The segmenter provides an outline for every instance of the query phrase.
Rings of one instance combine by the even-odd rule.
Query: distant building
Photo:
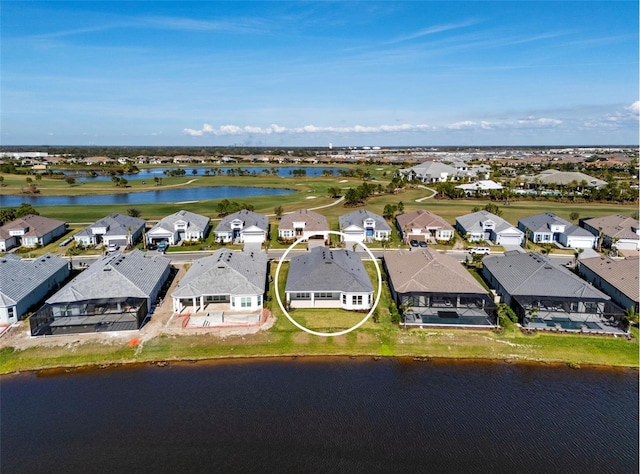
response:
[[[433,242],[442,241],[448,241],[452,239],[454,234],[454,228],[441,217],[426,210],[419,209],[417,211],[401,214],[396,217],[396,223],[404,241],[408,242],[413,239]]]
[[[184,210],[181,210],[162,219],[146,233],[146,237],[147,243],[157,243],[163,241],[167,241],[169,245],[175,245],[181,241],[195,241],[202,240],[206,237],[209,227],[210,218]]]
[[[454,167],[443,163],[432,161],[426,161],[410,168],[399,170],[398,174],[408,180],[418,180],[424,183],[432,183],[452,181],[457,179],[459,171]]]
[[[113,244],[121,246],[126,246],[131,245],[139,240],[141,236],[146,224],[144,219],[114,213],[95,222],[74,235],[74,240],[78,243],[85,246],[93,246],[102,244],[106,246]]]
[[[597,237],[601,230],[603,235],[603,243],[608,247],[614,246],[620,250],[640,250],[640,227],[638,219],[634,219],[623,215],[618,214],[595,218],[581,220],[583,227]]]
[[[215,229],[215,241],[227,243],[234,241],[241,243],[257,243],[261,244],[267,239],[269,227],[269,222],[266,216],[244,209],[224,217]]]
[[[524,240],[524,232],[518,229],[505,220],[485,210],[475,212],[461,216],[456,219],[456,227],[462,236],[469,242],[483,241],[491,241],[498,245],[506,245],[519,246],[523,244]]]
[[[57,289],[69,275],[69,263],[65,260],[52,254],[46,254],[33,260],[24,260],[12,254],[8,254],[0,258],[0,326],[12,324],[18,321],[28,310],[36,305],[49,294]]]
[[[367,242],[387,240],[390,238],[391,228],[387,223],[384,218],[365,209],[360,209],[346,214],[340,215],[339,220],[340,232],[343,232],[342,240],[346,243]]]
[[[575,248],[594,248],[596,244],[596,237],[590,232],[567,221],[552,213],[549,212],[523,218],[518,221],[518,228],[526,234],[529,233],[529,240],[535,243],[559,243],[566,247]]]
[[[279,223],[278,235],[281,239],[288,240],[296,240],[302,237],[305,240],[314,240],[318,241],[329,242],[329,233],[330,229],[326,218],[322,215],[312,211],[304,209],[283,215]]]
[[[66,233],[66,223],[58,220],[52,219],[37,215],[29,214],[7,223],[0,228],[0,251],[6,251],[16,247],[34,247],[45,246]]]
[[[600,188],[605,186],[607,182],[580,172],[561,171],[553,169],[548,169],[534,176],[528,180],[529,184],[538,185],[546,185],[553,184],[562,186],[566,186],[575,183],[579,186],[585,185],[587,187],[591,187]]]
[[[486,194],[492,191],[502,190],[504,188],[501,184],[491,180],[481,180],[473,183],[463,184],[455,187],[462,190],[468,195],[479,195]]]

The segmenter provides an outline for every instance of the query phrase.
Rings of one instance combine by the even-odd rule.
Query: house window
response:
[[[298,292],[296,293],[295,294],[295,298],[298,299],[310,299],[310,293],[306,292]]]
[[[314,298],[317,299],[332,299],[333,295],[333,293],[329,292],[319,292],[314,294]]]
[[[262,305],[262,295],[259,295],[257,299],[257,305],[260,306]]]
[[[370,293],[368,296],[368,305],[371,305],[372,303],[372,296]]]
[[[241,297],[241,306],[242,308],[246,308],[251,307],[251,302],[252,298],[250,297]]]
[[[355,295],[353,296],[352,297],[352,305],[362,305],[362,301],[363,301],[362,295]]]
[[[585,302],[584,307],[585,305],[585,313],[596,313],[597,305],[595,302]]]
[[[347,296],[343,294],[342,297],[342,304],[346,305],[347,303]]]
[[[8,315],[9,319],[14,318],[15,314],[15,312],[14,307],[9,307],[8,310]]]

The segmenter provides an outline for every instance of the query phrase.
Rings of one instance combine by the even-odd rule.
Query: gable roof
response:
[[[24,236],[32,236],[41,237],[50,232],[65,224],[65,222],[37,215],[29,214],[9,222],[0,227],[0,239],[7,239],[11,237],[9,233],[10,230],[28,228],[27,232],[25,232]]]
[[[561,171],[554,169],[547,169],[530,179],[531,182],[538,181],[543,184],[548,184],[552,183],[556,184],[567,185],[574,181],[579,184],[583,181],[587,182],[589,186],[596,187],[601,187],[607,184],[607,182],[588,175],[581,172]]]
[[[419,292],[436,293],[482,294],[487,294],[487,290],[480,285],[470,273],[464,268],[462,264],[453,257],[428,248],[419,250],[387,252],[384,257],[385,265],[387,269],[389,278],[396,292],[401,293]]]
[[[143,219],[117,213],[114,213],[99,220],[83,229],[75,235],[93,235],[92,229],[95,228],[104,227],[107,229],[105,235],[127,235],[130,231],[135,232],[144,226],[145,226],[145,220]]]
[[[293,229],[293,222],[305,222],[305,231],[330,231],[327,219],[322,215],[306,209],[302,209],[282,216],[279,225],[279,229]]]
[[[69,265],[67,261],[59,257],[48,253],[33,260],[24,260],[16,256],[9,254],[0,258],[0,306],[5,305],[14,305],[26,297],[60,270]]]
[[[454,167],[441,162],[431,161],[427,161],[406,169],[400,170],[400,173],[405,174],[412,172],[421,177],[440,177],[444,172],[449,176],[455,176],[459,171]]]
[[[538,253],[521,253],[513,250],[512,252],[507,252],[502,256],[486,256],[482,262],[486,270],[490,272],[502,287],[512,296],[542,296],[609,300],[609,297],[565,268],[552,262],[549,258]]]
[[[395,217],[400,228],[403,229],[407,226],[414,228],[418,228],[422,229],[429,228],[435,228],[449,230],[453,230],[453,227],[441,217],[428,211],[421,209],[413,212],[401,214]]]
[[[235,213],[225,216],[215,228],[215,233],[224,232],[231,232],[231,222],[237,219],[241,220],[244,224],[243,229],[246,229],[250,227],[256,227],[265,231],[268,229],[268,219],[266,216],[244,209]]]
[[[529,229],[533,232],[551,232],[550,227],[552,225],[563,225],[567,227],[572,226],[571,222],[561,218],[553,213],[548,212],[526,217],[519,219],[519,224]]]
[[[640,287],[639,283],[640,263],[640,258],[631,258],[620,260],[614,260],[608,257],[600,256],[597,257],[580,259],[579,262],[580,267],[584,266],[633,301],[637,302],[640,301]]]
[[[98,299],[128,297],[139,297],[148,298],[157,284],[164,276],[170,265],[170,260],[164,256],[156,255],[149,255],[137,249],[127,254],[118,252],[108,255],[95,262],[50,298],[46,303],[60,303]]]
[[[188,224],[189,230],[204,231],[209,224],[209,217],[201,215],[184,210],[181,210],[173,214],[164,217],[152,228],[150,232],[159,229],[167,230],[173,233],[175,229],[176,222],[181,221],[186,221]]]
[[[584,224],[588,225],[595,229],[602,228],[602,233],[610,237],[621,239],[639,240],[640,236],[636,232],[640,225],[640,220],[618,214],[596,218],[584,219]]]
[[[291,261],[285,291],[303,291],[307,292],[320,291],[345,292],[372,292],[373,288],[367,272],[358,254],[349,250],[339,249],[329,249],[322,247],[316,247],[307,253],[293,257]]]
[[[265,292],[267,265],[266,255],[261,252],[247,252],[219,249],[210,256],[195,260],[193,264],[172,293],[173,298],[184,298],[215,294],[246,295],[261,294]]]
[[[507,231],[516,232],[514,233],[524,234],[524,233],[502,218],[485,210],[481,210],[476,212],[457,217],[456,220],[459,226],[463,227],[468,232],[484,232],[481,223],[485,221],[490,220],[495,223],[494,231],[497,234]]]
[[[339,216],[340,229],[345,229],[353,225],[363,229],[364,227],[363,223],[365,219],[374,219],[376,226],[376,230],[382,230],[391,231],[390,227],[383,217],[380,216],[365,209],[358,209],[358,210]]]

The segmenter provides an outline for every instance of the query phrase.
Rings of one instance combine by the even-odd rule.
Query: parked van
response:
[[[489,255],[490,253],[490,248],[484,247],[474,247],[476,248],[471,248],[469,251],[470,254],[475,255]]]

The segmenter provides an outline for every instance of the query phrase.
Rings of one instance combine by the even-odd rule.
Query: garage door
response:
[[[501,236],[499,242],[500,245],[520,245],[521,241],[521,240],[519,236]]]

